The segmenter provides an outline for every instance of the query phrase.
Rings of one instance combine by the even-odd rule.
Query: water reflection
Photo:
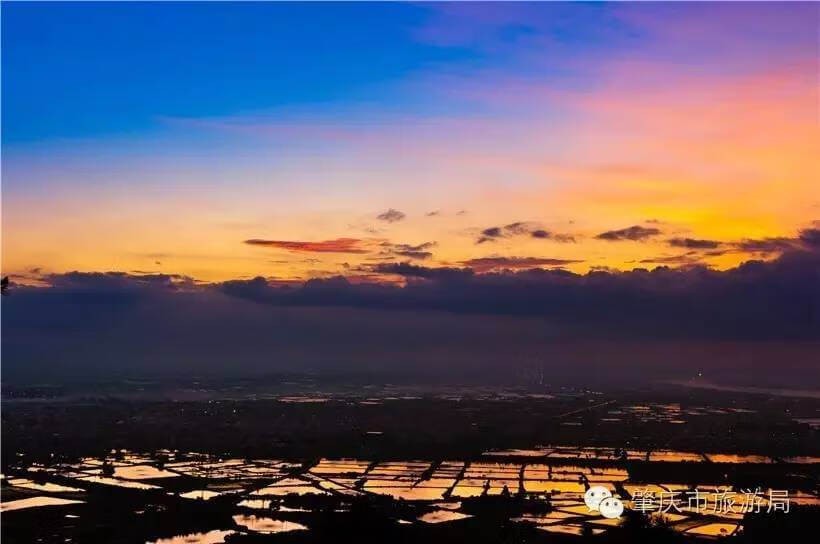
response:
[[[44,506],[58,506],[83,503],[84,501],[64,499],[63,498],[44,496],[37,496],[24,499],[14,500],[0,503],[0,512],[4,512]]]
[[[299,523],[294,522],[274,519],[266,517],[258,517],[254,515],[240,515],[232,516],[235,523],[252,531],[262,533],[278,533],[294,531],[306,530],[309,528]]]
[[[115,479],[116,478],[97,476],[88,476],[79,478],[81,481],[105,485],[115,486],[127,488],[146,490],[161,489],[161,487],[155,485],[132,481]]]
[[[136,480],[161,478],[178,477],[179,474],[159,469],[149,465],[135,465],[131,466],[126,466],[116,467],[114,471],[114,476],[120,478]]]
[[[146,542],[146,544],[220,544],[225,542],[225,537],[236,533],[232,530],[213,530],[203,533],[195,533],[159,539],[151,542]]]
[[[217,492],[205,489],[201,489],[199,490],[195,490],[183,493],[180,493],[180,497],[191,499],[208,500],[214,497],[220,496],[222,493]]]
[[[23,488],[46,492],[83,492],[83,489],[61,485],[49,482],[45,483],[38,483],[28,479],[20,478],[18,479],[12,479],[8,480],[9,485]]]
[[[449,510],[442,509],[440,510],[436,510],[425,514],[419,517],[418,520],[427,523],[437,523],[448,522],[472,517],[472,516]]]
[[[728,536],[733,534],[738,530],[739,525],[735,523],[708,523],[710,524],[703,525],[689,529],[684,533],[688,535],[709,536]]]

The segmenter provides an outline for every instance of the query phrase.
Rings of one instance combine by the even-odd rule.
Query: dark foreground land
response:
[[[820,399],[667,387],[628,392],[606,392],[537,386],[509,388],[389,386],[378,384],[318,385],[310,379],[290,379],[270,385],[241,382],[213,385],[206,382],[163,388],[143,383],[110,384],[94,390],[38,387],[4,389],[2,421],[2,537],[5,542],[371,542],[579,542],[698,541],[728,537],[740,542],[787,541],[805,531],[820,512],[820,431]],[[622,500],[627,511],[619,519],[607,519],[585,507],[584,491],[601,484]],[[688,501],[703,492],[703,504]]]

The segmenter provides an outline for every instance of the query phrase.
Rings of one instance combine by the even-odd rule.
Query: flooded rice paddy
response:
[[[682,535],[705,539],[741,534],[746,511],[739,505],[744,491],[722,481],[693,481],[686,469],[712,465],[759,465],[786,468],[789,474],[801,474],[801,467],[811,467],[805,478],[816,473],[816,457],[799,457],[786,460],[762,456],[666,450],[645,451],[595,447],[541,446],[530,449],[493,450],[473,460],[404,460],[328,459],[300,462],[289,460],[220,458],[203,454],[167,451],[145,454],[117,451],[104,458],[85,458],[73,463],[14,467],[13,474],[3,476],[2,513],[42,508],[65,509],[65,518],[82,518],[88,502],[98,500],[102,488],[129,494],[129,505],[140,492],[145,505],[133,514],[169,509],[155,506],[157,502],[178,501],[190,505],[217,504],[229,514],[221,527],[176,534],[159,534],[147,541],[153,544],[220,543],[240,535],[311,532],[314,518],[324,511],[342,515],[362,500],[381,500],[394,507],[386,509],[394,524],[405,526],[466,523],[485,514],[488,503],[513,523],[527,525],[545,533],[568,535],[595,535],[618,528],[623,519],[607,519],[584,504],[584,493],[592,485],[605,487],[631,511],[662,519],[665,525]],[[820,506],[817,489],[778,489],[789,497],[789,507]],[[647,481],[637,468],[675,467],[664,480]],[[769,488],[754,495],[755,502],[750,508],[770,510],[774,499]],[[731,508],[718,507],[729,493],[736,496]],[[658,507],[647,508],[646,496],[661,497]],[[664,509],[663,496],[674,504]],[[692,504],[692,493],[697,493],[698,501]]]

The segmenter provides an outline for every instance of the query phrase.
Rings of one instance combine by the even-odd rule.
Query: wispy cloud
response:
[[[667,240],[668,245],[674,247],[696,249],[714,249],[720,246],[720,242],[712,240],[685,238],[674,238]]]
[[[430,267],[420,266],[409,263],[383,263],[371,266],[372,270],[381,274],[389,274],[401,276],[407,278],[417,278],[421,279],[442,281],[455,280],[462,280],[474,276],[474,271],[469,268],[439,267]]]
[[[381,246],[385,249],[380,254],[391,256],[407,257],[412,259],[423,260],[431,258],[433,254],[430,250],[438,244],[434,241],[431,241],[415,245],[402,243],[396,244],[388,242],[383,242]]]
[[[600,240],[613,241],[641,241],[657,235],[661,234],[660,229],[652,227],[645,227],[636,225],[622,229],[607,231],[597,235],[595,238]]]
[[[470,259],[461,262],[462,265],[469,267],[479,273],[495,270],[509,269],[510,270],[527,269],[541,267],[557,267],[564,266],[568,264],[584,262],[581,260],[529,257],[496,257],[487,257]]]
[[[669,264],[680,265],[687,265],[702,264],[701,255],[694,251],[693,251],[682,254],[667,256],[661,256],[650,258],[641,259],[639,263],[646,264],[661,264],[665,265]]]
[[[563,243],[575,241],[575,237],[568,234],[553,233],[542,228],[537,222],[527,221],[518,221],[504,225],[486,228],[480,231],[480,235],[476,240],[476,244],[480,244],[494,241],[500,238],[509,238],[519,236],[528,236],[538,239],[550,240]]]
[[[325,253],[340,253],[361,254],[368,253],[368,250],[362,247],[363,240],[354,238],[337,238],[337,239],[314,242],[308,241],[289,241],[258,239],[253,239],[245,240],[243,243],[250,245],[272,248],[284,249],[289,251],[300,252]]]
[[[767,253],[782,252],[794,249],[798,242],[797,238],[777,237],[771,237],[760,239],[747,239],[734,243],[734,247],[744,252],[755,253]]]
[[[390,223],[398,222],[405,219],[406,215],[402,212],[392,208],[378,215],[376,219]]]

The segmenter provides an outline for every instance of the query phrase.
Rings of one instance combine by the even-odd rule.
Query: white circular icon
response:
[[[606,488],[602,486],[592,486],[585,492],[584,499],[585,503],[590,510],[591,511],[595,511],[599,510],[599,505],[601,501],[612,496],[611,492]]]
[[[622,501],[619,498],[610,496],[602,500],[599,505],[599,510],[601,515],[606,518],[612,519],[619,518],[622,514],[624,510],[624,506]]]

